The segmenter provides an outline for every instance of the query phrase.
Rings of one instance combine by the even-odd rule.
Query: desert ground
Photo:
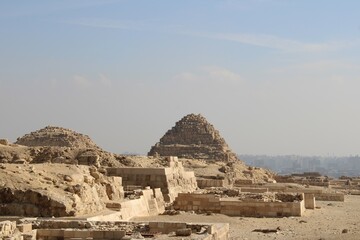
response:
[[[133,219],[137,221],[169,221],[194,222],[224,222],[230,224],[230,239],[234,240],[243,239],[251,240],[264,239],[277,239],[281,240],[290,239],[328,240],[349,239],[360,239],[360,214],[360,196],[351,195],[347,195],[344,202],[316,201],[317,209],[313,210],[306,210],[304,216],[300,217],[266,218],[236,217],[231,217],[220,214],[210,214],[212,215],[202,214],[182,213],[178,215],[168,216],[170,215],[164,215]],[[273,230],[278,229],[276,233],[268,233],[254,232],[255,228],[264,230],[269,229]]]

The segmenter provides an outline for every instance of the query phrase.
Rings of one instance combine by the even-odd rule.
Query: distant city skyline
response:
[[[1,1],[0,6],[0,106],[1,113],[0,137],[13,141],[27,133],[51,125],[65,127],[90,136],[100,147],[116,153],[131,152],[146,154],[150,149],[176,122],[189,113],[202,114],[217,129],[233,151],[240,154],[347,156],[359,154],[360,130],[360,54],[360,36],[359,1],[321,0],[316,1],[268,0],[201,0],[197,1],[133,0],[34,0],[30,1]]]

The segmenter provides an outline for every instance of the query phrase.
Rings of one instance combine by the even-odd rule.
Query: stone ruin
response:
[[[231,151],[224,139],[220,136],[219,131],[214,128],[202,115],[189,114],[176,123],[174,127],[166,132],[166,133],[155,146],[153,146],[148,154],[150,156],[177,156],[183,158],[190,158],[210,160],[232,161],[237,159],[236,154]]]
[[[133,188],[143,188],[148,186],[151,188],[160,188],[163,194],[164,198],[166,202],[172,202],[176,198],[179,193],[184,192],[194,192],[197,188],[197,182],[194,173],[195,172],[185,171],[182,164],[177,157],[166,157],[168,165],[163,168],[139,168],[133,167],[111,168],[107,168],[107,175],[121,177],[123,184],[126,188],[125,190]]]
[[[296,194],[280,194],[276,193],[256,194],[242,193],[235,190],[231,191],[231,197],[227,196],[226,193],[219,190],[221,194],[214,194],[210,192],[180,193],[176,199],[173,206],[174,210],[187,211],[193,211],[201,213],[208,212],[225,214],[231,216],[262,217],[273,217],[296,216],[303,216],[306,207],[304,193]],[[312,198],[306,201],[314,201],[314,195]]]
[[[93,166],[58,164],[47,163],[43,164],[0,164],[0,215],[8,216],[57,217],[80,216],[97,213],[103,211],[110,211],[108,215],[113,215],[116,220],[128,220],[133,217],[140,216],[156,215],[165,211],[165,204],[173,202],[180,192],[192,192],[197,189],[196,179],[193,172],[186,172],[176,157],[168,157],[168,168],[97,168]],[[97,216],[95,220],[102,220]]]
[[[51,126],[47,126],[47,127],[25,135],[17,139],[16,144],[32,147],[37,146],[46,146],[50,147],[51,146],[61,147],[84,148],[99,148],[90,138],[89,136],[81,134],[66,128]]]
[[[72,219],[74,220],[63,220],[32,219],[20,218],[12,221],[0,221],[0,239],[13,240],[33,240],[37,239],[48,240],[55,240],[59,239],[70,240],[111,240],[154,239],[162,240],[171,239],[186,239],[209,240],[225,240],[229,239],[229,223],[195,223],[173,222],[143,222],[105,221],[87,221]]]
[[[0,163],[56,163],[71,164],[92,165],[97,167],[104,166],[120,167],[125,165],[121,162],[122,156],[108,152],[102,149],[93,142],[89,136],[61,127],[48,126],[44,128],[24,135],[24,136],[18,138],[14,144],[9,143],[6,139],[0,139]]]

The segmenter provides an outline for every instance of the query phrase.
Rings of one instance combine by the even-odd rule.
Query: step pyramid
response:
[[[168,130],[164,136],[160,140],[160,141],[153,146],[148,154],[150,156],[177,156],[181,158],[190,158],[210,160],[232,161],[237,159],[236,154],[231,151],[224,139],[220,136],[219,131],[215,129],[213,125],[208,122],[205,117],[199,114],[188,114],[175,124],[175,125],[172,129]]]

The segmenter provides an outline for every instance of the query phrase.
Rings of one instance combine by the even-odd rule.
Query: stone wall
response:
[[[176,199],[173,206],[175,210],[192,211],[197,211],[219,213],[225,214],[231,216],[261,217],[270,217],[293,216],[302,216],[304,212],[305,208],[304,200],[289,202],[274,202],[252,201],[241,201],[231,198],[221,198],[212,194],[185,194],[180,194]],[[301,199],[305,199],[303,195]]]
[[[229,186],[228,181],[223,179],[209,179],[197,178],[197,183],[198,187],[202,189],[206,188],[215,187],[224,187]]]
[[[342,193],[320,193],[316,194],[313,195],[315,195],[315,199],[321,201],[340,201],[344,202],[345,198],[344,194]]]
[[[225,214],[231,216],[236,216],[257,217],[275,217],[302,216],[305,209],[304,200],[297,202],[245,202],[226,200],[220,201],[221,209],[220,214]]]
[[[124,201],[120,203],[120,207],[121,215],[123,220],[128,220],[134,217],[140,217],[156,215],[161,214],[165,211],[165,204],[164,199],[162,193],[159,188],[153,190],[149,189],[150,190],[142,190],[142,196],[138,199]]]
[[[109,240],[122,239],[125,235],[126,232],[122,230],[90,230],[70,229],[38,229],[37,232],[36,238],[39,239],[47,240],[60,239],[68,240],[75,239],[83,239],[104,240]]]
[[[43,224],[41,221],[37,223],[36,230],[36,239],[50,240],[59,239],[69,240],[72,239],[86,239],[109,240],[122,239],[126,234],[137,233],[138,236],[130,239],[142,239],[141,234],[149,235],[154,234],[162,239],[167,239],[165,235],[169,236],[169,239],[174,237],[171,232],[177,232],[180,230],[188,230],[190,239],[192,234],[196,234],[196,239],[201,240],[229,240],[229,223],[196,223],[168,222],[151,222],[147,223],[139,222],[121,222],[117,221],[111,222],[95,221],[91,222],[77,221],[47,221]]]
[[[165,201],[172,202],[175,198],[179,192],[190,192],[194,191],[197,187],[196,179],[193,172],[186,172],[183,167],[181,162],[178,161],[177,157],[168,157],[169,166],[164,168],[133,168],[129,167],[123,168],[107,168],[107,172],[108,176],[122,176],[123,186],[138,186],[145,187],[149,186],[152,188],[160,188],[164,196]]]
[[[240,189],[247,188],[262,189],[265,187],[267,188],[269,192],[276,192],[293,193],[297,193],[312,194],[314,195],[316,200],[321,201],[344,201],[344,195],[343,193],[335,192],[336,191],[331,192],[327,189],[302,188],[290,188],[286,186],[282,185],[257,185],[253,184],[255,185],[238,185],[236,186],[241,186]]]
[[[215,213],[220,213],[221,209],[220,202],[220,197],[217,196],[213,194],[197,194],[180,193],[176,199],[174,203],[173,207],[175,210],[192,211],[203,211],[207,212],[207,211]]]
[[[305,185],[316,186],[329,187],[329,182],[327,178],[320,176],[319,177],[317,172],[311,173],[298,174],[295,174],[283,176],[279,175],[275,176],[275,179],[277,183],[295,183]]]

